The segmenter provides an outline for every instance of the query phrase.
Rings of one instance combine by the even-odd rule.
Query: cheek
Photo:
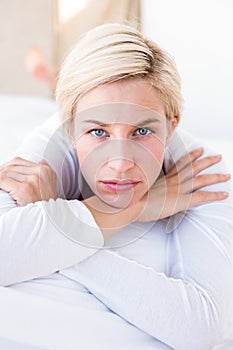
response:
[[[159,176],[161,172],[163,164],[164,156],[164,146],[159,146],[155,149],[151,149],[151,155],[148,159],[144,164],[144,171],[146,175],[147,173],[147,180],[149,187],[151,187]]]
[[[89,155],[93,150],[94,147],[91,147],[91,146],[87,139],[83,138],[80,138],[79,140],[75,142],[74,146],[73,146],[77,154],[79,162],[79,165],[82,167],[85,162],[85,161],[89,156]]]
[[[165,146],[160,143],[157,144],[151,148],[150,149],[151,154],[152,154],[156,164],[157,164],[157,165],[162,167],[164,157],[165,147]]]
[[[82,165],[84,161],[88,154],[86,150],[84,149],[75,148],[78,158],[80,167],[82,167]]]
[[[92,187],[96,180],[97,174],[98,171],[101,165],[100,156],[99,152],[96,149],[96,145],[92,145],[88,139],[84,138],[81,138],[75,143],[74,148],[77,154],[80,168],[81,171],[83,176],[89,185]]]

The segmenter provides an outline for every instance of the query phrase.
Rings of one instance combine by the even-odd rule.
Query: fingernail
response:
[[[227,193],[229,192],[222,192],[222,196],[225,198],[227,198],[229,194]]]
[[[225,174],[225,177],[229,179],[231,178],[231,174],[229,173],[230,174]]]

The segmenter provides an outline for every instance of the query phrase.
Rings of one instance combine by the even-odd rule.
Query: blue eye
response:
[[[141,136],[145,136],[151,133],[151,130],[147,128],[140,128],[135,131],[136,134]]]
[[[93,136],[98,137],[102,137],[107,135],[107,133],[102,129],[93,129],[95,130],[91,130],[90,132]]]

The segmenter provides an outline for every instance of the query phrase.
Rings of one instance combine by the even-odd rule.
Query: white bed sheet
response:
[[[80,284],[65,277],[58,273],[55,273],[48,277],[36,279],[31,281],[13,285],[9,287],[0,287],[0,349],[23,350],[78,350],[150,350],[167,350],[171,348],[163,344],[132,325],[110,310],[84,287]]]

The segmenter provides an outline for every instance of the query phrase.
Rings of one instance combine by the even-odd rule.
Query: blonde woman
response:
[[[0,180],[1,196],[0,239],[1,285],[9,285],[33,279],[33,281],[12,285],[10,289],[32,290],[40,277],[47,276],[51,284],[62,280],[63,287],[71,281],[86,287],[90,294],[106,305],[108,312],[117,315],[150,336],[145,342],[138,338],[139,349],[157,348],[162,349],[210,349],[227,338],[233,336],[230,318],[233,308],[231,293],[233,286],[232,259],[233,225],[229,178],[220,156],[203,147],[189,135],[177,128],[182,112],[182,100],[179,74],[172,59],[155,44],[143,37],[136,29],[118,24],[108,24],[96,28],[87,33],[67,57],[61,69],[57,89],[57,98],[62,126],[57,128],[56,117],[31,136],[19,152],[19,157],[2,166]],[[124,339],[127,349],[133,346]],[[73,339],[74,348],[80,344]],[[90,345],[87,338],[85,348]]]

